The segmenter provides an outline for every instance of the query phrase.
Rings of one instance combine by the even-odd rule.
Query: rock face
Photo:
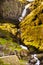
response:
[[[15,54],[14,56],[10,56],[0,57],[0,60],[2,60],[4,64],[13,65],[20,65],[19,62],[19,60],[17,56]]]
[[[2,1],[0,5],[1,9],[1,14],[4,18],[17,19],[19,19],[17,18],[21,15],[22,7],[22,6],[20,2],[16,0],[6,0]]]

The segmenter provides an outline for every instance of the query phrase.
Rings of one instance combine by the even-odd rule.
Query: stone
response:
[[[3,17],[3,18],[8,19],[19,19],[17,18],[21,15],[22,7],[22,6],[20,2],[16,0],[5,0],[1,3],[0,8],[1,8],[0,13]]]
[[[0,57],[0,58],[4,63],[5,64],[16,65],[20,65],[18,57],[16,55],[12,55],[10,56],[6,56]]]

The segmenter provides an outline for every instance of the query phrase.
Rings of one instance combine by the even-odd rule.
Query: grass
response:
[[[22,59],[20,61],[20,65],[26,65],[27,61]]]
[[[3,45],[3,47],[6,46],[4,47],[11,49],[9,50],[15,51],[13,50],[21,51],[21,47],[20,46],[18,43],[11,41],[13,40],[8,40],[1,38],[0,39],[0,45]],[[6,50],[5,49],[5,51],[6,51]]]

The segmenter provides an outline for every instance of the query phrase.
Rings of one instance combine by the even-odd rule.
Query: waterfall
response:
[[[25,6],[25,7],[22,13],[21,18],[20,16],[18,20],[20,21],[26,16],[27,10],[30,6],[32,4],[28,4],[26,5]]]
[[[33,60],[37,60],[36,61],[35,65],[40,65],[40,60],[38,59],[36,54],[35,54],[31,56],[35,59]]]
[[[21,48],[27,50],[29,49],[25,46],[21,45],[20,45]]]

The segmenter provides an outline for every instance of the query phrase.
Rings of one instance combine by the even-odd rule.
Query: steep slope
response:
[[[39,49],[39,50],[43,50],[43,4],[42,4],[35,9],[28,15],[26,16],[24,20],[21,21],[20,26],[21,34],[21,38],[25,45],[29,46],[30,45],[35,47]]]

